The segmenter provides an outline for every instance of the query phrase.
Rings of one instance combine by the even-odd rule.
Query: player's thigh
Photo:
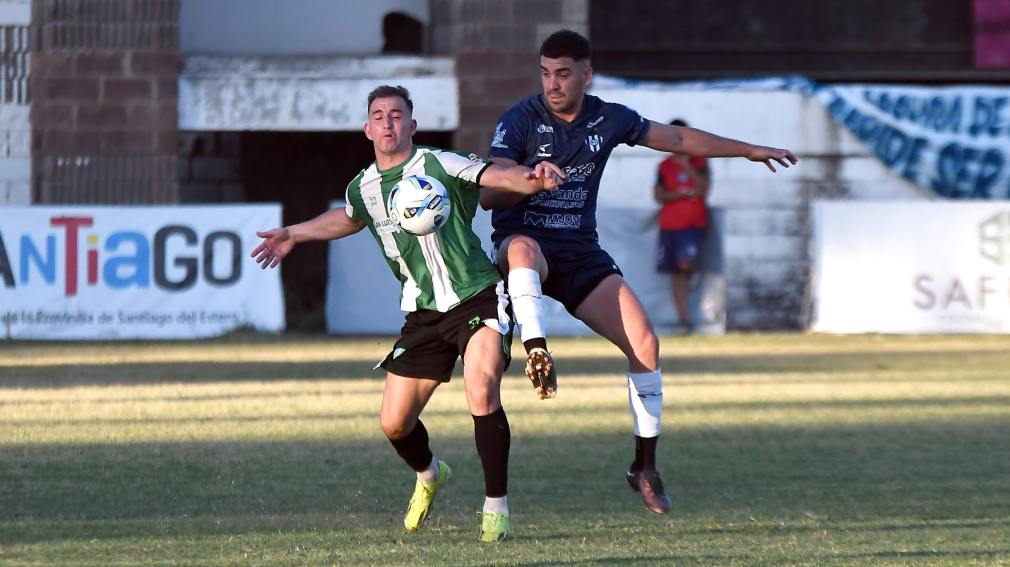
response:
[[[501,406],[500,397],[500,383],[506,364],[507,352],[510,347],[505,341],[510,341],[511,337],[502,335],[499,331],[487,326],[483,326],[469,338],[463,358],[464,362],[464,381],[468,405],[473,415],[485,415],[495,412]]]
[[[548,277],[549,269],[545,256],[538,242],[530,236],[514,234],[505,238],[500,246],[496,257],[498,264],[505,273],[515,268],[529,268],[538,272],[542,281]]]
[[[655,371],[658,367],[658,341],[647,313],[638,298],[622,276],[614,274],[604,278],[575,310],[575,315],[597,333],[615,344],[628,357],[632,372]]]
[[[390,438],[400,438],[412,430],[420,414],[441,382],[431,379],[406,377],[387,372],[380,414],[380,424],[384,433]]]

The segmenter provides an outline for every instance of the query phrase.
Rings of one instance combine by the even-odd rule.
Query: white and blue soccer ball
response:
[[[446,189],[442,183],[433,177],[425,175],[412,175],[403,178],[394,186],[389,195],[387,205],[388,214],[400,227],[403,231],[413,235],[422,236],[434,233],[449,217],[451,206]]]

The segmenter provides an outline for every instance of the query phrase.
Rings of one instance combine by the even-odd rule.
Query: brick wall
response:
[[[180,65],[177,35],[179,0],[35,0],[33,4],[34,44],[30,85],[32,94],[31,117],[33,140],[33,201],[40,203],[172,203],[178,200],[177,155],[179,138],[177,106]]]
[[[30,62],[29,26],[31,13],[29,0],[7,0],[0,11],[0,205],[26,205],[30,203],[30,185],[31,171],[28,79]]]
[[[489,148],[490,138],[499,117],[510,106],[522,98],[540,91],[539,72],[539,45],[551,33],[564,27],[588,35],[588,0],[519,0],[501,3],[478,0],[431,0],[430,51],[455,56],[460,92],[460,124],[453,143],[456,149],[486,153]]]

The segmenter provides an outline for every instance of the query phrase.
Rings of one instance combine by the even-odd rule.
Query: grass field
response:
[[[622,480],[633,449],[622,361],[613,347],[594,339],[556,340],[551,344],[562,372],[558,399],[538,402],[516,365],[504,380],[503,397],[513,431],[510,492],[513,538],[501,545],[481,546],[476,541],[483,487],[460,378],[439,390],[424,416],[437,455],[451,463],[456,474],[423,533],[405,534],[400,521],[414,480],[377,428],[382,377],[369,369],[388,347],[391,339],[238,337],[202,343],[0,343],[0,565],[589,565],[1010,564],[1010,337],[843,337],[788,335],[743,335],[726,337],[663,338],[666,404],[659,462],[675,511],[666,517],[649,514]]]

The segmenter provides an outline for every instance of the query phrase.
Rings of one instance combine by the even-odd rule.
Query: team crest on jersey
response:
[[[599,134],[592,134],[587,137],[586,142],[589,148],[592,152],[596,152],[600,150],[602,145],[603,139]]]
[[[503,128],[503,122],[499,122],[496,127],[491,144],[492,147],[499,148],[508,149],[508,146],[504,142],[504,137],[507,132],[507,130]]]
[[[539,124],[537,128],[537,132],[541,134],[546,133],[554,133],[553,126],[546,125],[542,123],[540,124]]]

